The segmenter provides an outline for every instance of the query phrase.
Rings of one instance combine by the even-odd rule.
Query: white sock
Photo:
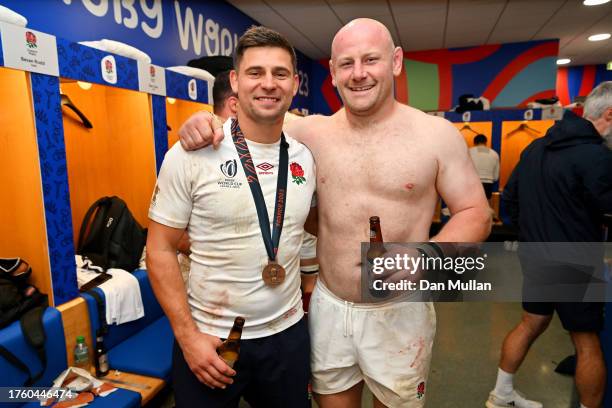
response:
[[[498,371],[496,383],[494,390],[495,395],[503,397],[508,396],[512,393],[514,389],[513,384],[513,376],[515,375],[506,372],[500,368],[498,368]]]

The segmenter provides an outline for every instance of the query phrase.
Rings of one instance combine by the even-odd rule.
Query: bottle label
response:
[[[103,354],[98,357],[99,368],[100,372],[104,373],[109,371],[108,358],[107,354]]]

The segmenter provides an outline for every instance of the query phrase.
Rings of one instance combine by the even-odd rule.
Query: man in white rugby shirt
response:
[[[237,407],[242,396],[254,407],[310,407],[308,398],[309,364],[309,338],[300,299],[300,247],[315,185],[315,169],[313,157],[307,148],[282,133],[283,118],[298,88],[295,51],[280,34],[263,27],[252,27],[241,37],[236,48],[235,67],[229,79],[240,100],[236,118],[224,123],[225,140],[218,146],[186,153],[177,143],[166,155],[151,204],[147,263],[153,289],[172,326],[176,339],[173,361],[173,377],[176,406]],[[218,357],[216,350],[229,332],[236,316],[243,316],[246,320],[242,334],[240,357],[232,369]],[[186,286],[181,278],[176,257],[176,248],[185,227],[190,235],[192,268]]]

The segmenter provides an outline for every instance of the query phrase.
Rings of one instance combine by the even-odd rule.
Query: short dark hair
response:
[[[234,69],[238,70],[239,63],[248,48],[259,47],[277,47],[286,50],[290,55],[294,73],[297,73],[297,57],[294,49],[285,37],[284,37],[278,32],[263,26],[251,26],[239,39],[235,50],[234,59]]]
[[[231,87],[229,76],[229,71],[223,71],[216,76],[215,81],[213,87],[213,108],[216,115],[222,110],[225,103],[228,98],[232,96],[237,96],[233,91]]]
[[[474,137],[473,141],[475,145],[482,144],[486,144],[488,139],[487,138],[486,136],[482,134],[479,134]]]

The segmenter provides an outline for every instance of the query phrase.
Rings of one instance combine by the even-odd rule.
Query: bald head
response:
[[[331,57],[337,56],[339,52],[352,42],[364,37],[369,39],[374,43],[383,45],[392,53],[394,46],[392,37],[386,26],[376,20],[368,18],[359,18],[351,21],[341,28],[337,33],[333,39]]]
[[[367,18],[360,18],[352,21],[340,29],[333,40],[330,64],[330,71],[332,78],[332,83],[339,93],[345,108],[345,112],[353,118],[362,117],[371,117],[381,111],[389,110],[394,102],[393,94],[394,76],[400,75],[403,64],[403,54],[400,47],[395,47],[390,33],[386,27],[378,21]]]

